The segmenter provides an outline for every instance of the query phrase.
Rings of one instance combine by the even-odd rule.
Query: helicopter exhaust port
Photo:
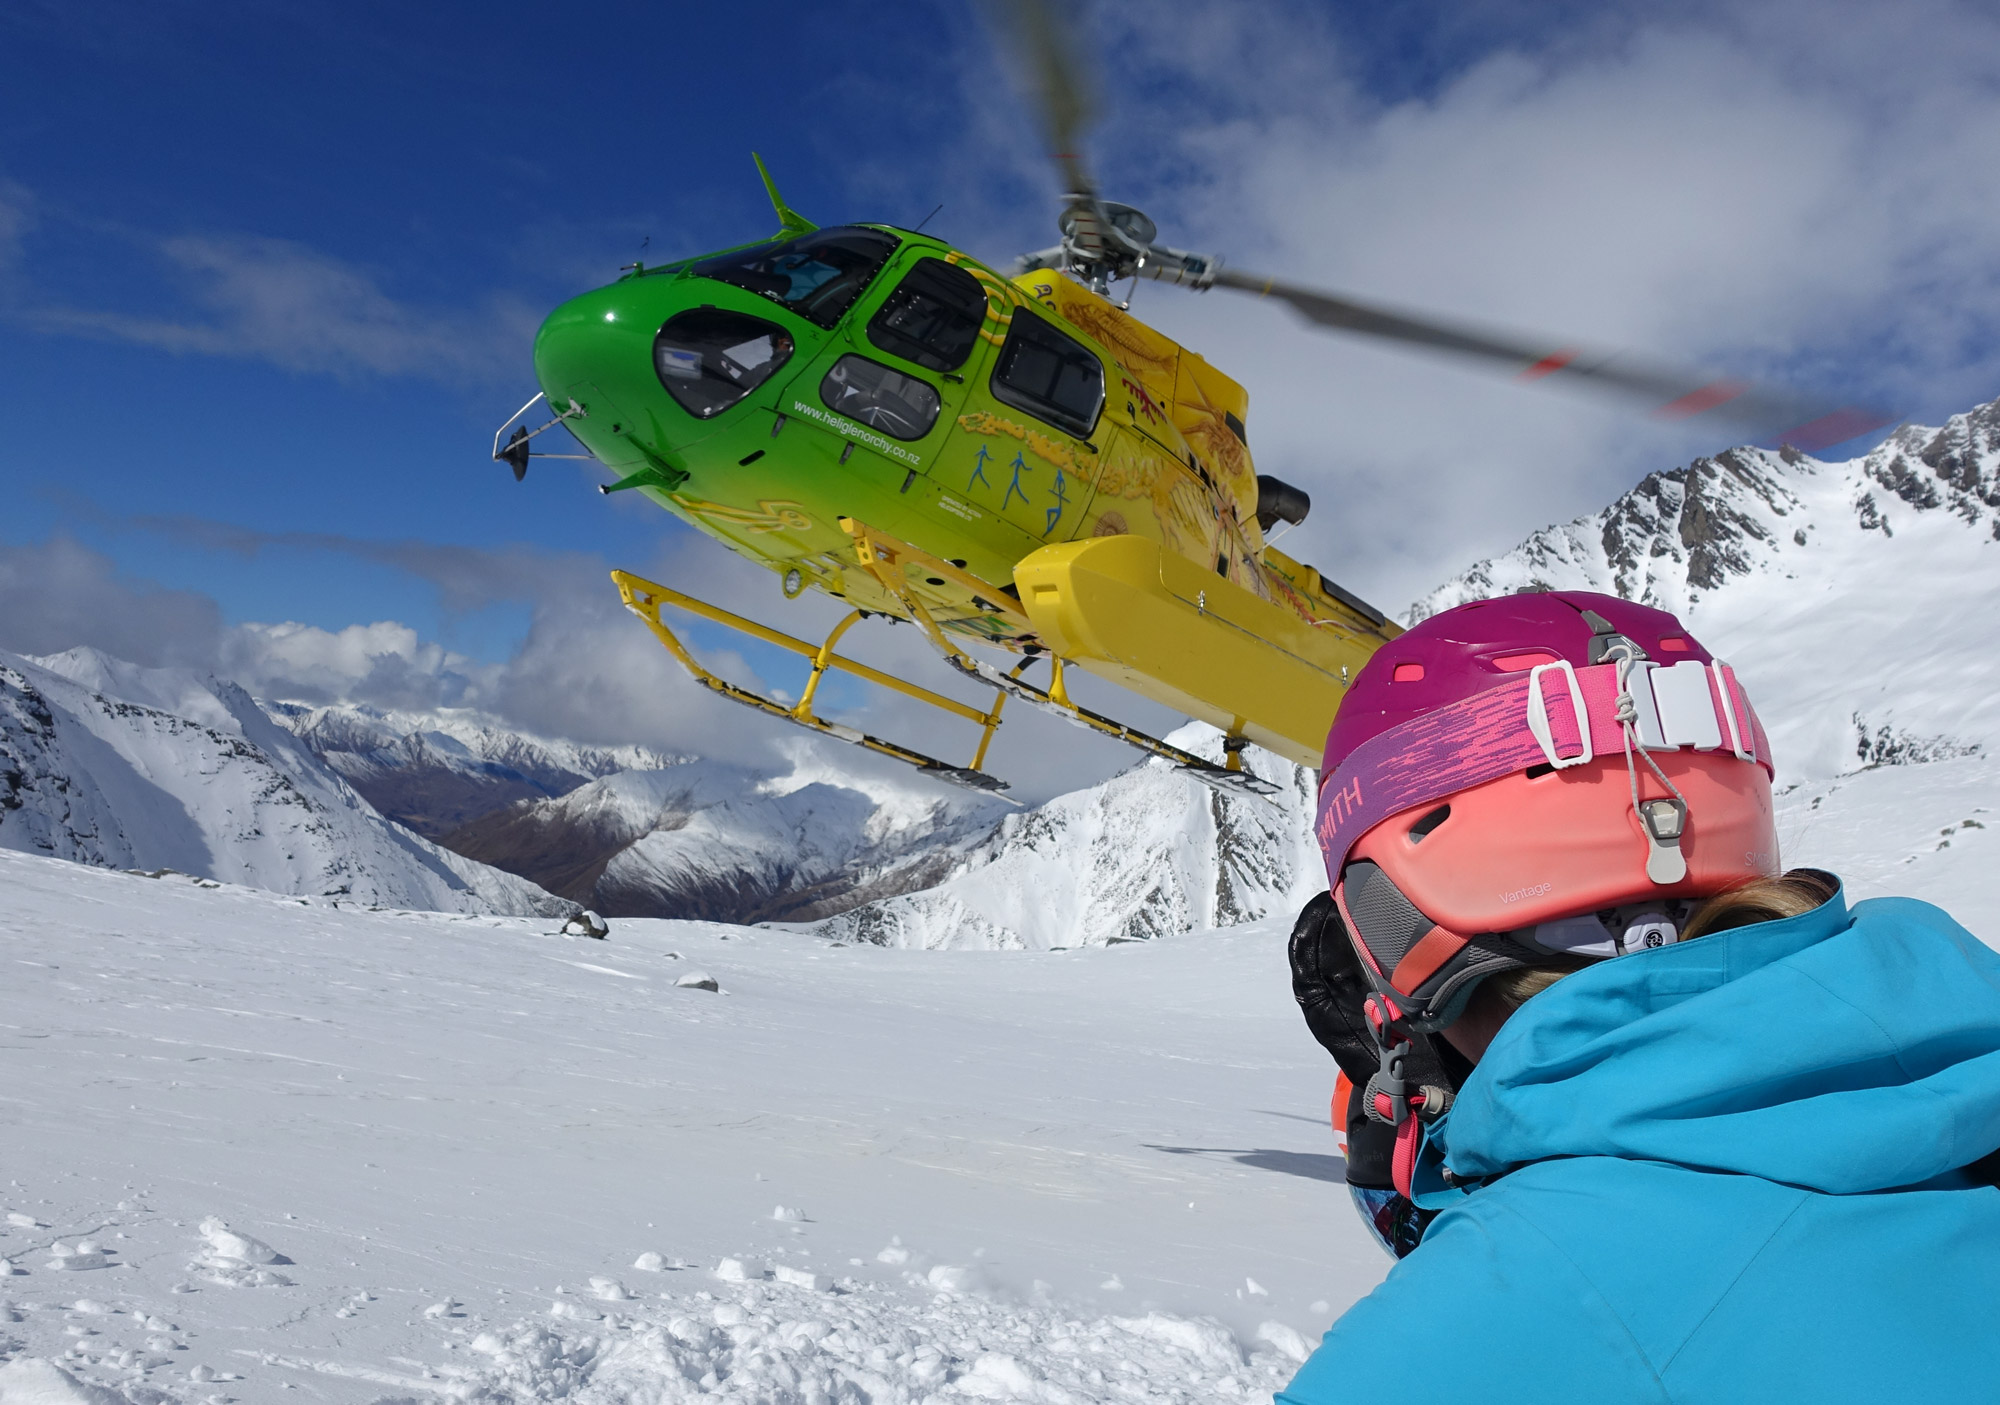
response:
[[[1258,493],[1255,517],[1261,530],[1268,536],[1280,520],[1292,526],[1300,525],[1310,513],[1311,497],[1303,490],[1269,475],[1259,474],[1256,480]]]

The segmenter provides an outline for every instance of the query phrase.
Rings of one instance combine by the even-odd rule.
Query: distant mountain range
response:
[[[914,777],[889,781],[846,773],[808,754],[791,768],[763,771],[632,747],[604,748],[524,735],[472,711],[390,712],[350,705],[311,708],[267,702],[268,712],[384,814],[463,856],[504,869],[607,916],[673,917],[735,922],[813,920],[870,898],[926,886],[945,870],[942,855],[986,833],[1006,806]]]
[[[519,876],[453,854],[388,820],[235,684],[185,670],[141,668],[83,648],[36,660],[0,652],[0,846],[100,866],[179,872],[276,891],[399,908],[557,916],[577,908]]]
[[[787,771],[763,772],[633,747],[596,747],[527,736],[472,712],[411,713],[253,701],[233,684],[180,671],[139,669],[82,648],[36,661],[0,654],[0,846],[123,867],[170,867],[258,886],[404,906],[556,913],[584,903],[604,913],[796,924],[835,940],[907,946],[1062,947],[1142,939],[1241,922],[1295,906],[1324,884],[1309,836],[1314,774],[1252,749],[1247,764],[1280,785],[1270,802],[1221,797],[1154,761],[1024,812],[922,780],[864,777],[812,752]],[[1828,464],[1790,450],[1737,449],[1650,477],[1600,511],[1540,530],[1508,553],[1476,563],[1409,607],[1409,623],[1462,601],[1529,588],[1596,589],[1673,609],[1745,678],[1776,745],[1789,834],[1806,843],[1829,782],[1883,766],[1954,760],[1979,764],[2000,742],[2000,401],[1931,428],[1906,427],[1864,457]],[[1175,735],[1179,745],[1219,758],[1219,735],[1195,723]]]
[[[515,802],[553,799],[598,779],[623,772],[660,769],[691,759],[636,746],[598,747],[526,736],[471,710],[453,709],[427,712],[387,711],[353,704],[314,707],[280,701],[264,703],[265,709],[387,816],[432,840],[442,840],[459,827]]]

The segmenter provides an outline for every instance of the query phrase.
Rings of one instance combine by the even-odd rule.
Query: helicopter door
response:
[[[1015,307],[985,390],[1001,410],[964,417],[968,433],[951,447],[953,459],[971,455],[978,465],[968,492],[977,502],[1043,542],[1067,541],[1077,534],[1094,492],[1100,449],[1090,438],[1099,426],[1105,402],[1104,363],[1088,348],[1025,305]]]
[[[937,257],[918,258],[861,328],[854,318],[794,379],[782,409],[832,432],[829,448],[849,468],[895,470],[895,481],[907,489],[910,475],[931,471],[965,397],[965,377],[960,373],[979,344],[980,327],[988,309],[985,293],[971,275]]]

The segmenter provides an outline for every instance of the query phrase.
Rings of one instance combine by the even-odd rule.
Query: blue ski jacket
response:
[[[2000,958],[1934,906],[1900,898],[1847,904],[1840,894],[1815,911],[1606,961],[1562,980],[1509,1019],[1444,1119],[1432,1128],[1418,1171],[1419,1204],[1446,1205],[1416,1250],[1338,1321],[1278,1400],[1285,1405],[1550,1402],[2000,1402],[2000,1191],[1961,1169],[2000,1149]],[[1479,1185],[1449,1189],[1438,1166]]]

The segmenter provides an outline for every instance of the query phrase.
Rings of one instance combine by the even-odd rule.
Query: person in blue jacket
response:
[[[1710,657],[1672,615],[1596,594],[1516,595],[1448,610],[1392,641],[1360,672],[1329,738],[1317,828],[1332,887],[1302,913],[1291,943],[1295,990],[1310,1027],[1351,1079],[1348,1182],[1358,1208],[1399,1260],[1384,1282],[1337,1321],[1278,1402],[1311,1405],[1385,1398],[1413,1402],[2000,1401],[2000,957],[1935,907],[1903,898],[1848,904],[1837,878],[1807,869],[1779,875],[1768,742],[1733,671]]]

